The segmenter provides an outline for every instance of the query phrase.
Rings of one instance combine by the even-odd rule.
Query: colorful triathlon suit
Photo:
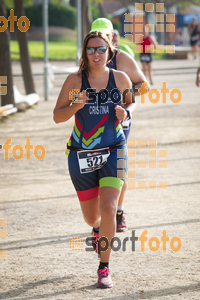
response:
[[[143,37],[143,43],[140,44],[143,45],[143,53],[140,54],[140,61],[143,62],[149,63],[152,62],[152,53],[145,53],[145,46],[150,46],[151,44],[150,36],[145,36],[147,37]]]
[[[124,133],[126,140],[127,143],[129,135],[130,134],[131,124],[131,118],[128,120],[126,120],[122,122],[121,123]],[[117,70],[116,61],[117,54],[118,55],[119,55],[121,51],[116,49],[115,48],[115,53],[113,57],[107,65],[107,67]]]
[[[99,196],[99,187],[107,186],[117,188],[121,190],[126,175],[127,163],[127,147],[125,142],[125,138],[120,121],[116,118],[114,106],[121,104],[122,99],[122,95],[116,85],[113,73],[111,69],[109,69],[109,78],[107,88],[102,92],[96,93],[91,88],[87,78],[82,71],[82,86],[80,91],[87,90],[90,100],[86,105],[75,114],[75,122],[71,137],[68,143],[68,148],[70,151],[68,160],[69,172],[73,183],[80,201],[90,200]],[[105,98],[105,93],[109,97]]]

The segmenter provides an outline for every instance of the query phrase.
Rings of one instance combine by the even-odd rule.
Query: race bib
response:
[[[88,150],[78,151],[77,153],[80,171],[81,174],[92,172],[98,169],[100,169],[105,165],[110,154],[110,152],[109,148],[102,148],[104,149]]]

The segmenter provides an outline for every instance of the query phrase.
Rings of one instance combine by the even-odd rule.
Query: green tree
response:
[[[175,5],[188,6],[192,4],[199,5],[200,5],[200,0],[190,0],[192,1],[184,0],[175,0],[177,1],[171,0],[165,0],[164,2],[160,0],[128,0],[116,0],[119,2],[124,6],[132,5],[136,3],[145,3],[143,4],[150,3],[164,3],[165,7],[168,8],[169,8]]]
[[[23,77],[26,93],[26,94],[35,93],[35,89],[34,84],[31,68],[30,58],[28,48],[28,44],[26,32],[22,32],[18,29],[16,24],[15,29],[17,33],[17,38],[19,43],[20,53],[20,59],[22,70]],[[15,8],[15,14],[17,17],[18,20],[20,17],[25,15],[24,10],[23,4],[23,0],[14,0]]]
[[[34,93],[35,89],[31,69],[30,57],[29,57],[27,37],[26,36],[26,32],[21,32],[17,27],[17,22],[15,22],[15,31],[16,31],[19,44],[20,52],[20,58],[25,88],[27,94]],[[8,83],[7,88],[8,86],[8,92],[6,96],[2,96],[2,102],[7,104],[11,103],[14,104],[13,85],[12,72],[8,71],[11,69],[11,62],[9,46],[9,28],[1,35],[0,39],[5,39],[0,43],[0,47],[3,48],[3,44],[6,47],[5,52],[0,51],[0,58],[2,66],[1,71],[4,65],[8,73],[7,78]],[[17,15],[17,19],[24,15],[25,15],[23,6],[23,0],[19,0],[14,0],[15,8],[15,15]],[[6,0],[6,4],[8,8],[13,8],[13,0]],[[5,4],[3,0],[1,0],[2,10],[5,9]],[[32,1],[28,0],[24,0],[26,4],[32,5]],[[1,15],[3,15],[3,11],[2,13]]]
[[[91,27],[92,19],[90,9],[90,0],[81,0],[81,7],[82,25],[82,41],[88,32],[90,31]],[[77,1],[75,0],[70,0],[70,5],[74,7],[77,7]]]
[[[88,33],[91,29],[92,18],[91,15],[89,0],[82,0],[81,11],[82,9],[82,42],[84,38]]]

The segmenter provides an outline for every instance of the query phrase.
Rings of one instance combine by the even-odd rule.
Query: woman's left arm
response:
[[[155,47],[159,44],[157,42],[155,38],[155,37],[150,35],[150,40],[151,42],[154,46]]]

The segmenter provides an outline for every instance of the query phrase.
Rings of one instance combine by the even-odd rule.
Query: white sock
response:
[[[125,206],[121,205],[123,206],[118,206],[117,209],[117,211],[123,211],[123,207]]]

